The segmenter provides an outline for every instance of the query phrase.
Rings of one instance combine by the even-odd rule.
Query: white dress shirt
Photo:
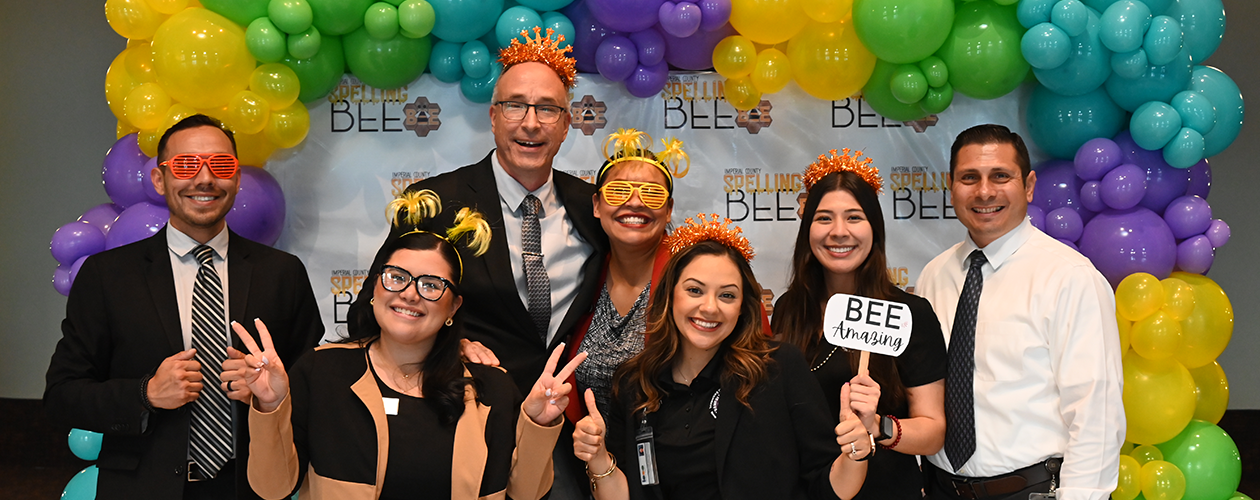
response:
[[[988,261],[982,268],[984,279],[976,326],[974,388],[976,451],[956,474],[971,477],[989,477],[1007,473],[1060,455],[1064,459],[1057,496],[1061,500],[1105,500],[1117,485],[1119,452],[1124,440],[1126,422],[1122,400],[1123,375],[1114,299],[1110,286],[1088,259],[1025,222],[982,249]],[[917,283],[916,291],[932,303],[949,343],[956,308],[968,269],[968,255],[978,247],[969,237],[930,261]],[[953,470],[943,449],[927,459],[943,470]]]
[[[169,252],[175,285],[175,291],[179,309],[180,322],[185,350],[192,348],[192,301],[193,289],[200,266],[193,251],[200,243],[175,228],[168,223],[166,227]],[[226,261],[229,233],[226,227],[207,243],[213,250],[212,263],[220,279],[223,291],[224,321],[228,321],[229,288],[228,283],[228,267]],[[225,330],[224,335],[225,345],[231,345],[230,332]]]
[[[540,200],[542,209],[538,215],[541,233],[541,244],[544,265],[550,282],[552,308],[546,342],[550,345],[575,298],[583,276],[582,267],[593,251],[592,245],[583,239],[567,216],[566,210],[556,195],[553,179],[553,174],[549,172],[546,182],[535,191],[528,191],[505,171],[499,162],[496,154],[490,154],[494,175],[499,196],[510,260],[516,287],[522,304],[528,304],[527,281],[524,268],[521,224],[524,216],[520,206],[527,194],[532,194]]]

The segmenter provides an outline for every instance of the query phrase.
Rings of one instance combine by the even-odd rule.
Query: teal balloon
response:
[[[862,44],[880,59],[902,64],[916,62],[930,56],[939,49],[949,36],[955,15],[954,0],[854,0],[852,7],[853,26]]]
[[[1218,154],[1229,146],[1239,134],[1245,114],[1243,99],[1239,87],[1228,75],[1218,69],[1208,66],[1195,66],[1189,88],[1205,96],[1213,103],[1216,113],[1216,125],[1209,133],[1204,134],[1205,144],[1205,156],[1209,157]]]
[[[1021,0],[1017,6],[1017,18],[1023,27],[1028,28],[1044,22],[1051,22],[1053,8],[1061,0]]]
[[[1177,466],[1185,477],[1186,488],[1183,500],[1227,499],[1236,491],[1241,480],[1242,465],[1239,450],[1230,436],[1218,426],[1202,420],[1192,420],[1177,436],[1166,442],[1155,445],[1164,453],[1164,460]]]
[[[900,122],[917,120],[929,115],[918,103],[905,104],[894,96],[891,90],[892,79],[902,65],[879,59],[878,58],[871,76],[862,90],[862,99],[879,115],[890,120]]]
[[[947,83],[940,87],[933,87],[929,89],[923,100],[919,103],[924,112],[931,114],[937,114],[943,112],[952,102],[954,95],[952,87]]]
[[[68,436],[68,444],[70,449],[75,456],[82,460],[89,461],[94,461],[98,459],[101,448],[103,434],[76,428],[71,430]]]
[[[1099,12],[1103,12],[1111,5],[1121,0],[1082,0],[1086,5],[1095,10]]]
[[[313,13],[309,4],[304,0],[270,0],[268,8],[268,15],[273,24],[282,31],[291,34],[298,34],[307,30],[312,24]]]
[[[1142,0],[1149,8],[1153,16],[1154,15],[1160,15],[1165,13],[1172,4],[1176,2],[1176,0]]]
[[[1125,112],[1112,101],[1105,90],[1101,88],[1079,96],[1062,96],[1051,91],[1042,85],[1036,85],[1029,100],[1026,113],[1029,136],[1042,150],[1056,158],[1073,160],[1078,149],[1088,140],[1099,137],[1113,137],[1124,127]]]
[[[540,12],[554,11],[559,10],[571,4],[575,0],[518,0],[519,4],[530,8]]]
[[[576,35],[576,31],[574,26],[568,17],[559,12],[545,12],[541,14],[542,22],[542,26],[544,33],[549,28],[553,30],[555,34],[563,36],[563,41],[560,42],[559,47],[563,48],[571,45]]]
[[[1101,15],[1102,28],[1100,35],[1103,44],[1114,52],[1129,52],[1138,48],[1142,45],[1144,35],[1151,22],[1151,16],[1150,9],[1141,0],[1120,0],[1107,8]]]
[[[1163,148],[1182,130],[1182,120],[1180,115],[1172,106],[1156,100],[1142,105],[1133,113],[1130,119],[1130,132],[1135,143],[1142,148],[1148,150],[1155,150]]]
[[[1085,4],[1078,0],[1061,0],[1055,4],[1051,14],[1051,22],[1055,25],[1059,26],[1069,37],[1074,37],[1078,36],[1084,32],[1090,19],[1090,10]]]
[[[483,42],[478,40],[474,40],[464,44],[460,53],[460,60],[464,75],[474,79],[484,78],[491,70],[492,62],[490,52]]]
[[[1148,66],[1138,78],[1126,78],[1114,73],[1106,80],[1105,87],[1116,104],[1127,111],[1133,111],[1143,104],[1150,101],[1168,101],[1179,92],[1188,88],[1192,70],[1192,63],[1188,52],[1183,49],[1174,62],[1160,66]]]
[[[1140,77],[1147,69],[1149,65],[1147,53],[1142,49],[1138,49],[1128,53],[1112,53],[1110,64],[1112,72],[1119,77],[1127,79],[1135,79]]]
[[[254,20],[268,15],[269,0],[205,0],[200,3],[207,9],[217,13],[242,26],[247,26]]]
[[[364,27],[372,38],[383,41],[388,40],[398,35],[400,31],[399,20],[399,14],[397,8],[389,3],[381,2],[377,2],[370,6],[366,12],[364,18]]]
[[[419,77],[427,66],[432,44],[431,37],[414,39],[400,35],[386,41],[374,40],[365,29],[361,28],[344,37],[344,47],[347,66],[350,71],[366,84],[379,89],[391,89],[406,86]]]
[[[1188,90],[1179,93],[1169,102],[1182,118],[1183,125],[1197,131],[1201,134],[1209,134],[1216,125],[1216,108],[1209,99],[1203,95],[1192,90]]]
[[[433,29],[433,35],[444,40],[461,43],[477,39],[494,29],[500,14],[504,8],[504,0],[434,0],[430,1],[435,13],[436,24]]]
[[[1164,65],[1173,62],[1182,48],[1182,34],[1180,23],[1169,16],[1162,15],[1154,18],[1144,38],[1143,49],[1146,51],[1150,65]]]
[[[296,34],[290,35],[287,39],[287,46],[289,54],[293,57],[299,59],[306,59],[312,57],[320,50],[322,42],[322,36],[318,29],[314,26],[310,26],[306,31]]]
[[[930,87],[942,87],[948,85],[949,75],[948,66],[938,57],[934,56],[931,56],[919,62],[919,67],[925,76]]]
[[[61,496],[61,500],[94,500],[96,496],[99,471],[96,465],[92,465],[75,474],[67,484]]]
[[[1024,57],[1033,68],[1044,69],[1053,69],[1063,64],[1067,59],[1070,53],[1070,38],[1066,31],[1052,23],[1041,23],[1029,29],[1024,35],[1021,41],[1021,51]]]
[[[1103,45],[1099,38],[1100,22],[1099,15],[1087,7],[1089,20],[1085,31],[1071,39],[1067,57],[1063,64],[1050,68],[1032,68],[1036,79],[1053,92],[1067,96],[1083,95],[1100,87],[1111,74],[1111,64],[1112,52]]]
[[[345,72],[345,60],[342,37],[334,36],[323,36],[321,40],[320,49],[313,57],[306,59],[299,59],[288,57],[279,61],[294,71],[299,80],[299,100],[306,104],[327,96],[340,82]]]
[[[252,56],[259,61],[266,63],[276,62],[284,58],[287,52],[287,43],[285,34],[280,30],[266,17],[260,17],[249,24],[246,30],[246,45]]]
[[[438,40],[433,44],[429,64],[429,70],[435,78],[442,82],[452,83],[460,81],[465,73],[462,63],[461,54],[464,44],[456,43],[442,40]]]
[[[916,65],[908,64],[902,64],[896,71],[890,80],[890,91],[897,100],[906,104],[912,104],[917,103],[924,98],[929,88],[927,80],[923,73]]]
[[[1163,149],[1164,160],[1171,166],[1183,169],[1187,169],[1200,161],[1204,158],[1205,144],[1204,138],[1199,132],[1184,126],[1177,134]]]
[[[515,6],[505,10],[500,16],[495,27],[495,34],[497,42],[500,47],[507,47],[512,39],[518,39],[522,44],[526,42],[525,37],[521,36],[522,31],[529,31],[529,36],[533,37],[533,28],[542,26],[543,22],[541,16],[531,8],[523,6]]]
[[[1177,0],[1170,5],[1166,14],[1178,20],[1182,28],[1184,44],[1190,51],[1191,56],[1196,63],[1201,64],[1209,58],[1216,50],[1222,41],[1226,23],[1225,11],[1221,0]]]
[[[481,78],[476,79],[465,76],[461,79],[460,84],[461,94],[470,101],[476,103],[488,103],[492,97],[494,87],[502,71],[501,65],[491,65],[491,70],[489,74]]]
[[[950,68],[950,83],[956,92],[977,99],[993,99],[1008,94],[1019,86],[1028,75],[1030,66],[1022,55],[1020,45],[1024,30],[1020,25],[1015,13],[1015,7],[999,5],[991,0],[980,0],[958,5],[955,14],[953,28],[937,54]]]
[[[310,3],[313,13],[313,24],[325,35],[335,35],[339,36],[348,34],[358,29],[363,25],[365,14],[368,8],[375,1],[371,0],[306,0]]]

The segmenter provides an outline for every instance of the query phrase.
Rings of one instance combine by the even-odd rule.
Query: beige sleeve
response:
[[[553,478],[553,470],[552,455],[555,445],[563,426],[563,422],[547,427],[539,426],[521,410],[516,429],[516,446],[513,456],[513,463],[506,494],[513,499],[540,499],[551,489]]]
[[[256,493],[263,498],[277,500],[287,498],[293,490],[298,480],[300,464],[293,439],[293,431],[291,421],[292,406],[288,395],[277,409],[268,413],[259,412],[252,404],[249,415],[250,442],[249,447],[248,474],[249,484]]]

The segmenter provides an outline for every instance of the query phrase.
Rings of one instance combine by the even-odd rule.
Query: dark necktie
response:
[[[226,356],[227,326],[224,312],[223,291],[220,279],[212,263],[213,251],[208,245],[199,245],[193,251],[200,265],[193,290],[192,315],[192,345],[196,350],[195,359],[200,363],[203,387],[199,397],[192,404],[192,422],[190,432],[190,478],[197,480],[213,479],[231,456],[231,422],[229,401],[224,392],[220,390],[220,371]]]
[[[970,265],[955,313],[948,350],[948,366],[945,397],[946,422],[947,426],[944,446],[948,460],[954,471],[958,471],[974,453],[976,447],[973,385],[975,362],[974,351],[978,304],[983,285],[982,266],[988,261],[981,250],[975,250],[970,255]]]
[[[544,266],[540,239],[541,235],[538,213],[541,209],[540,199],[529,193],[523,200],[521,207],[523,213],[522,228],[522,243],[524,268],[527,284],[528,309],[539,335],[546,342],[551,316],[551,291],[549,279]]]

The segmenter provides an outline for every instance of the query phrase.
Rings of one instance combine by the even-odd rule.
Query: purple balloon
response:
[[[1036,179],[1033,203],[1039,206],[1048,213],[1053,210],[1065,206],[1070,207],[1077,211],[1083,221],[1087,222],[1094,216],[1095,212],[1086,209],[1080,201],[1080,191],[1083,181],[1076,176],[1073,162],[1062,160],[1050,160],[1039,164],[1036,168]]]
[[[1061,242],[1073,250],[1079,252],[1080,251],[1074,241],[1065,239],[1058,239],[1057,241]]]
[[[658,23],[658,12],[664,0],[586,0],[591,13],[603,25],[615,30],[626,32],[637,32],[648,28]]]
[[[702,12],[700,7],[693,3],[684,2],[676,4],[670,1],[664,1],[658,11],[659,22],[662,29],[673,36],[684,38],[692,35],[700,28]]]
[[[1207,201],[1197,196],[1184,196],[1174,200],[1169,205],[1164,213],[1164,218],[1175,238],[1180,240],[1205,233],[1211,225],[1212,219],[1212,213],[1211,208]]]
[[[639,65],[625,82],[626,89],[631,94],[640,98],[652,97],[663,90],[667,82],[669,69],[668,64],[663,61],[656,65],[650,66]]]
[[[282,189],[274,177],[262,168],[250,166],[242,166],[240,188],[237,194],[232,208],[226,216],[228,226],[235,232],[251,240],[271,246],[278,240],[283,230],[286,211],[286,205]]]
[[[704,31],[713,31],[722,28],[729,20],[731,12],[731,4],[730,0],[699,0],[698,4],[702,12],[700,28]]]
[[[667,33],[661,33],[667,45],[665,60],[673,67],[685,70],[705,70],[713,68],[712,59],[713,51],[717,44],[724,38],[738,34],[728,23],[718,29],[711,31],[701,30],[689,37],[683,38],[675,37]]]
[[[1032,226],[1040,230],[1045,231],[1045,223],[1046,213],[1041,207],[1030,204],[1027,208],[1027,216]]]
[[[1211,267],[1214,260],[1214,250],[1208,238],[1203,235],[1197,235],[1184,241],[1177,246],[1177,252],[1176,267],[1180,270],[1194,274],[1206,274]]]
[[[647,66],[652,66],[661,62],[665,58],[666,46],[665,41],[660,32],[654,29],[648,29],[628,35],[630,39],[638,49],[638,63]]]
[[[1099,195],[1102,202],[1110,208],[1118,210],[1125,210],[1138,205],[1146,194],[1146,172],[1143,168],[1130,164],[1126,164],[1115,168],[1105,174],[1099,183]]]
[[[1086,181],[1101,179],[1104,174],[1123,163],[1123,154],[1119,146],[1112,140],[1105,138],[1096,138],[1088,141],[1077,151],[1074,161],[1076,175]]]
[[[1075,210],[1070,207],[1060,207],[1049,212],[1045,217],[1045,232],[1052,237],[1064,241],[1076,242],[1081,236],[1084,228],[1084,224],[1080,216]]]
[[[112,249],[138,241],[156,234],[169,220],[169,212],[167,208],[158,206],[147,202],[139,202],[124,210],[119,216],[106,236],[106,249]]]
[[[598,71],[596,60],[596,52],[603,39],[619,33],[598,22],[587,6],[588,0],[577,0],[560,11],[572,22],[575,32],[572,54],[576,61],[576,67],[579,71],[587,73],[594,73]]]
[[[158,168],[156,157],[147,160],[142,168],[145,193],[147,197],[147,201],[159,206],[167,206],[167,202],[164,196],[158,193],[153,184],[150,172],[154,169]]]
[[[1081,187],[1080,198],[1082,205],[1087,209],[1094,212],[1099,212],[1106,209],[1107,205],[1102,201],[1100,191],[1100,182],[1096,180],[1090,180],[1083,183]]]
[[[70,274],[69,266],[58,265],[54,271],[52,282],[54,289],[63,296],[68,296],[72,284],[72,280]]]
[[[1164,160],[1162,150],[1152,151],[1143,149],[1135,144],[1128,131],[1124,131],[1116,136],[1114,140],[1124,153],[1126,163],[1132,163],[1147,170],[1146,193],[1139,205],[1161,214],[1169,203],[1174,199],[1185,194],[1189,183],[1189,169],[1178,169],[1171,166]]]
[[[1164,220],[1157,214],[1143,207],[1135,207],[1124,211],[1109,210],[1100,213],[1087,223],[1078,245],[1081,253],[1088,257],[1114,288],[1128,275],[1138,272],[1150,273],[1160,279],[1168,278],[1174,267],[1177,253],[1176,241]]]
[[[639,64],[636,45],[629,39],[620,35],[614,35],[603,40],[597,49],[596,58],[598,72],[610,81],[624,81],[632,75]]]
[[[1231,233],[1229,225],[1222,220],[1216,219],[1211,222],[1208,229],[1204,234],[1209,240],[1214,248],[1219,248],[1228,243]]]
[[[77,219],[82,222],[86,222],[100,229],[103,234],[107,234],[118,215],[122,210],[120,207],[112,203],[104,203],[88,209]]]
[[[77,276],[77,275],[88,256],[85,256],[78,259],[70,266],[68,274],[69,286],[72,287],[73,283]],[[67,296],[68,294],[69,288],[67,288]]]
[[[1202,198],[1207,199],[1211,186],[1211,179],[1212,175],[1211,168],[1205,158],[1189,168],[1189,185],[1185,194],[1188,195],[1196,195]]]
[[[105,250],[105,234],[98,228],[88,223],[80,221],[76,221],[64,225],[56,230],[50,241],[50,250],[54,258],[62,265],[69,265],[81,257],[93,254]]]
[[[112,201],[125,209],[133,204],[149,200],[145,190],[145,179],[150,175],[143,167],[148,158],[138,147],[137,134],[133,133],[118,139],[105,156],[102,171],[102,178],[106,192]]]

